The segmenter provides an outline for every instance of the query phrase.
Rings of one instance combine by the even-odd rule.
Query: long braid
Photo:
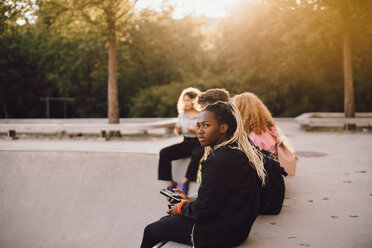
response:
[[[219,123],[228,123],[228,130],[227,134],[230,139],[215,146],[213,149],[216,149],[233,143],[237,143],[237,149],[241,150],[248,158],[252,167],[256,170],[257,174],[261,180],[263,186],[265,183],[266,172],[264,168],[263,158],[260,152],[258,152],[256,148],[250,143],[247,135],[244,130],[243,120],[242,119],[239,110],[233,105],[229,103],[223,102],[218,102],[214,104],[207,107],[206,110],[210,111],[214,113],[216,118]],[[211,149],[205,148],[205,158],[211,153]]]

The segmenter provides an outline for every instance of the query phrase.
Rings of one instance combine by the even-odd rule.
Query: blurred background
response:
[[[191,86],[204,90],[216,87],[227,89],[232,95],[248,91],[254,92],[262,99],[276,117],[293,117],[305,112],[344,112],[345,81],[351,74],[345,74],[345,68],[351,68],[352,96],[355,96],[355,112],[372,112],[372,0],[366,0],[210,0],[137,1],[125,0],[38,0],[18,1],[0,0],[0,118],[105,118],[112,113],[113,123],[117,117],[173,117],[177,115],[176,102],[182,89]]]

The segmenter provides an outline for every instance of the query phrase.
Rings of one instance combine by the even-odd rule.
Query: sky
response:
[[[233,4],[235,0],[170,0],[166,1],[169,5],[176,7],[175,8],[173,15],[174,18],[182,18],[185,16],[190,14],[195,16],[218,17],[224,17],[229,15],[226,9]],[[159,6],[162,4],[163,0],[138,0],[136,8],[140,9],[145,8],[150,8],[155,10],[159,9],[160,10]]]
[[[232,6],[238,0],[138,0],[136,7],[139,10],[143,9],[148,8],[161,11],[161,7],[163,3],[174,7],[173,17],[178,19],[182,18],[187,15],[199,16],[212,17],[224,17],[230,14],[225,10]],[[35,22],[36,18],[31,11],[30,13],[25,13],[26,18],[32,23]],[[20,19],[16,21],[20,25],[26,24],[26,20]],[[36,0],[32,0],[33,4]],[[15,1],[8,1],[11,2],[17,2]]]

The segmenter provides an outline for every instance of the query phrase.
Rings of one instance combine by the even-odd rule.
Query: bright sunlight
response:
[[[173,17],[178,19],[190,14],[194,16],[219,17],[224,17],[229,15],[227,9],[233,5],[237,0],[172,0],[168,1],[156,0],[139,0],[137,4],[137,8],[142,9],[147,8],[156,9],[154,10],[160,9],[160,6],[163,5],[174,7]]]

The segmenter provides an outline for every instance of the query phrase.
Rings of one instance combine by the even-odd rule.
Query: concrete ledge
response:
[[[359,129],[372,129],[372,113],[356,113],[356,118],[345,118],[344,113],[338,112],[312,112],[308,113],[304,113],[294,119],[300,124],[301,128],[307,131],[318,130],[342,130],[347,125],[355,125]]]
[[[112,132],[116,132],[118,131],[123,134],[132,133],[146,133],[150,130],[155,129],[164,129],[165,133],[172,133],[174,126],[177,121],[177,118],[121,118],[119,124],[111,124],[107,123],[107,119],[4,119],[0,120],[0,133],[9,133],[10,130],[14,130],[16,133],[35,134],[52,134],[59,133],[74,134],[78,133],[83,134],[100,134],[104,131],[107,133]]]
[[[161,247],[166,248],[187,248],[192,247],[184,244],[178,243],[172,241],[168,241],[164,246]]]

